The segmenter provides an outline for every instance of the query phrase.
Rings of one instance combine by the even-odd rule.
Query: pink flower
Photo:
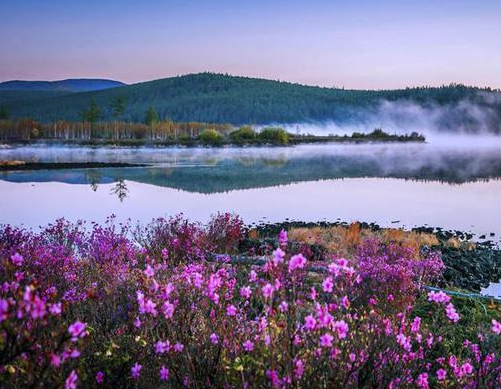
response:
[[[418,317],[415,317],[411,325],[411,330],[414,334],[415,333],[419,332],[420,328],[421,320],[421,318],[417,316]]]
[[[174,305],[169,302],[170,301],[165,301],[163,305],[163,313],[165,318],[167,319],[172,318],[174,311]]]
[[[396,340],[397,338],[397,343],[402,346],[404,350],[409,352],[411,349],[412,348],[410,338],[407,337],[403,334],[401,333],[397,335]]]
[[[18,253],[15,253],[15,254],[11,256],[11,260],[14,265],[16,266],[20,266],[22,265],[24,260],[23,256]]]
[[[316,320],[313,315],[309,315],[305,317],[305,323],[304,328],[308,330],[309,331],[314,330],[316,325]]]
[[[433,291],[430,291],[428,294],[428,300],[434,302],[441,304],[445,304],[449,302],[450,302],[451,298],[448,295],[441,291],[437,292]]]
[[[240,289],[240,294],[243,298],[248,299],[250,298],[252,292],[250,287],[246,286],[245,286]]]
[[[458,322],[460,318],[451,302],[446,307],[446,315],[450,320],[454,322]]]
[[[209,338],[210,338],[211,343],[215,345],[218,344],[219,340],[219,338],[217,334],[213,333],[212,333]]]
[[[184,345],[181,343],[176,343],[173,347],[176,352],[181,353],[184,349]]]
[[[301,378],[304,372],[304,364],[301,359],[299,359],[295,361],[295,366],[294,373],[297,378]]]
[[[282,249],[278,248],[273,252],[273,262],[275,266],[277,266],[282,263],[283,263],[285,257],[285,253]]]
[[[169,378],[169,369],[162,365],[161,370],[160,368],[159,374],[160,380],[165,381],[167,381]]]
[[[75,389],[77,388],[77,384],[78,376],[74,369],[72,370],[65,382],[65,389]]]
[[[267,283],[262,289],[263,295],[265,298],[270,298],[272,296],[274,288],[273,287],[271,284]]]
[[[349,329],[348,325],[344,320],[340,320],[333,323],[333,328],[337,331],[338,335],[339,338],[342,339],[346,338]]]
[[[161,252],[162,257],[165,259],[167,259],[169,254],[169,252],[167,248],[163,248]]]
[[[501,333],[501,323],[497,321],[494,319],[492,319],[492,330],[495,334],[500,335]]]
[[[134,366],[131,369],[131,374],[132,378],[137,379],[140,377],[140,374],[142,367],[139,363],[136,362]]]
[[[332,277],[328,277],[323,281],[322,285],[323,287],[323,291],[327,293],[331,293],[333,289],[333,285]]]
[[[98,371],[98,373],[96,375],[95,379],[98,384],[99,384],[103,383],[104,379],[104,373],[102,371]]]
[[[229,305],[226,310],[227,315],[230,316],[235,316],[237,311],[236,307],[233,305]]]
[[[421,389],[427,389],[429,388],[428,379],[428,374],[426,373],[421,373],[416,380],[416,382],[417,386]]]
[[[164,342],[162,341],[158,341],[155,345],[155,353],[158,354],[162,354],[169,351],[170,347],[170,342],[168,341]]]
[[[0,322],[4,321],[7,317],[9,306],[9,304],[7,300],[5,299],[0,299]]]
[[[144,274],[149,278],[153,277],[154,275],[154,271],[153,267],[152,267],[148,264],[146,267],[145,271],[144,269]]]
[[[332,347],[332,343],[333,339],[334,339],[332,335],[328,333],[324,333],[320,338],[320,346],[323,347]]]
[[[281,247],[283,247],[287,245],[288,239],[287,233],[286,231],[282,229],[279,234],[279,235],[278,239]]]
[[[76,321],[76,322],[69,326],[68,331],[72,337],[71,339],[74,343],[78,338],[82,338],[87,335],[86,328],[86,324],[79,321]]]
[[[283,313],[287,312],[288,307],[288,303],[286,301],[282,301],[279,306],[279,310]]]
[[[462,364],[460,369],[462,374],[465,375],[470,375],[473,371],[473,366],[468,362],[466,362]]]
[[[61,357],[57,354],[53,354],[55,353],[51,354],[51,365],[55,367],[59,367],[61,363]]]
[[[442,369],[438,369],[440,370],[437,370],[436,375],[437,375],[437,379],[440,381],[445,380],[447,374],[446,370]]]
[[[58,315],[61,314],[62,310],[62,304],[60,303],[53,303],[55,304],[51,304],[49,308],[49,312],[54,315]]]
[[[302,254],[298,254],[293,256],[292,256],[289,262],[288,268],[289,272],[292,272],[297,269],[303,269],[306,264],[306,259]]]
[[[243,343],[243,347],[246,352],[250,352],[253,351],[254,347],[254,345],[252,341],[248,340]]]
[[[277,388],[280,386],[280,381],[278,377],[278,374],[276,370],[267,370],[266,374],[269,379],[270,379],[272,386],[272,387]]]

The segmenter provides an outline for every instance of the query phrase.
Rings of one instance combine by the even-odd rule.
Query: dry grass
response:
[[[426,246],[434,246],[439,244],[438,238],[432,234],[406,231],[402,229],[383,229],[376,231],[361,228],[360,223],[356,222],[347,226],[335,226],[323,228],[319,227],[307,228],[295,228],[289,231],[289,239],[310,244],[316,244],[324,246],[330,252],[349,257],[354,253],[361,242],[369,238],[376,238],[386,243],[393,243],[408,247],[418,252],[421,247]]]
[[[24,165],[26,163],[23,161],[13,160],[15,161],[0,161],[0,167],[8,167]]]

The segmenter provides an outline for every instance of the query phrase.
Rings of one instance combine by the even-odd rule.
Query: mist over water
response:
[[[465,99],[453,104],[441,105],[432,103],[420,104],[413,101],[400,100],[396,101],[383,100],[373,107],[359,108],[350,110],[345,114],[332,120],[279,124],[292,133],[298,133],[320,135],[334,134],[339,135],[350,134],[354,132],[367,133],[377,128],[381,128],[386,132],[400,134],[408,134],[414,131],[423,134],[430,140],[439,135],[449,135],[453,136],[470,134],[476,136],[501,135],[501,93],[492,94],[478,93],[478,102]]]

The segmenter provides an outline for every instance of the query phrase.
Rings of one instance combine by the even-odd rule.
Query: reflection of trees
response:
[[[102,177],[99,171],[92,169],[88,169],[90,170],[86,170],[84,174],[86,182],[90,184],[91,188],[94,192],[98,190],[98,184],[102,181]]]
[[[116,182],[115,186],[111,189],[110,194],[116,194],[119,199],[122,203],[127,196],[129,191],[125,182],[122,178]]]

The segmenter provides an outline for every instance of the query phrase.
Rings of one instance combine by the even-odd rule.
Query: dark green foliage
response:
[[[111,106],[112,110],[112,113],[115,120],[119,119],[120,117],[124,115],[125,111],[125,105],[126,101],[124,96],[120,94],[113,102]]]
[[[82,121],[84,121],[88,122],[92,124],[98,121],[101,117],[101,111],[99,107],[94,99],[91,99],[89,102],[88,108],[81,113],[82,117]]]
[[[243,126],[236,130],[231,132],[229,135],[231,141],[237,143],[237,144],[244,143],[251,141],[255,139],[257,135],[253,128],[249,126]]]
[[[500,92],[457,85],[446,86],[438,88],[417,88],[387,91],[346,90],[340,89],[315,87],[269,80],[207,73],[203,73],[158,80],[99,91],[79,93],[37,100],[36,104],[31,101],[11,101],[7,104],[14,118],[29,117],[44,122],[56,120],[78,120],[78,111],[92,98],[103,108],[103,120],[113,120],[113,110],[108,104],[123,95],[128,103],[122,120],[137,122],[143,121],[145,113],[150,106],[154,106],[160,118],[168,117],[175,121],[196,121],[216,123],[246,124],[251,123],[293,123],[301,121],[334,120],[338,123],[361,121],[367,114],[376,113],[382,100],[391,101],[413,102],[423,107],[439,106],[466,101],[491,109],[493,116],[491,125],[495,131],[501,132],[501,103],[497,103]],[[444,128],[454,130],[459,125],[473,120],[465,110],[460,117],[448,117],[443,124]]]
[[[146,112],[144,119],[144,123],[150,126],[151,126],[159,122],[159,117],[155,109],[151,106],[150,106]]]
[[[258,135],[259,139],[273,144],[284,145],[288,144],[289,139],[289,135],[285,130],[281,128],[267,127],[262,130]]]
[[[0,120],[8,120],[10,116],[8,109],[4,106],[1,106],[0,109]]]
[[[204,144],[207,145],[219,145],[223,143],[223,137],[217,130],[210,128],[211,129],[206,129],[201,132],[199,136],[200,141]]]

